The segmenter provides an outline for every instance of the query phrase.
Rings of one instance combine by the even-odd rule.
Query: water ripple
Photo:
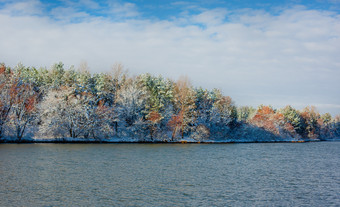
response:
[[[14,144],[0,144],[0,206],[7,206],[340,206],[340,142],[322,142],[318,143],[288,144],[284,143],[211,145],[151,144],[37,144],[20,145]]]

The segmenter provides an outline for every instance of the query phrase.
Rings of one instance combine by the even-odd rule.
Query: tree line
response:
[[[193,87],[187,77],[182,77],[175,81],[146,73],[136,76],[130,76],[121,64],[115,64],[110,72],[90,74],[86,64],[82,64],[77,70],[73,66],[67,70],[61,62],[53,65],[50,69],[44,68],[27,67],[21,64],[13,68],[0,63],[0,140],[13,139],[20,141],[24,138],[62,138],[93,139],[100,140],[113,138],[136,141],[160,141],[169,142],[187,138],[193,139],[197,141],[212,140],[232,140],[236,141],[242,139],[254,141],[301,139],[328,139],[340,137],[340,116],[332,117],[329,113],[321,114],[313,106],[298,110],[290,106],[278,109],[268,106],[261,105],[257,108],[246,106],[238,107],[229,96],[225,96],[219,89],[208,90]]]

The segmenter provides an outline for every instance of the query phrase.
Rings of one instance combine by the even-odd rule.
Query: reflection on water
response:
[[[22,144],[0,144],[0,206],[158,206],[310,206],[332,206],[340,205],[340,142],[297,143],[237,144],[212,144],[208,145],[190,144]]]

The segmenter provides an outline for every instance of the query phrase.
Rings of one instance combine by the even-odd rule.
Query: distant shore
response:
[[[29,144],[40,143],[63,144],[118,144],[223,144],[246,143],[298,143],[313,142],[336,141],[340,141],[340,139],[326,140],[315,139],[303,140],[260,140],[262,141],[256,140],[231,140],[217,141],[211,140],[199,141],[189,140],[167,141],[158,141],[160,140],[152,141],[138,141],[116,140],[83,140],[79,139],[75,140],[65,139],[47,139],[45,140],[41,139],[37,140],[31,139],[25,139],[21,140],[0,140],[0,144],[12,143],[15,144]]]
[[[25,143],[123,143],[217,143],[262,142],[302,142],[308,140],[314,140],[340,139],[340,115],[333,116],[329,113],[320,114],[315,106],[307,106],[300,110],[288,105],[282,108],[277,109],[269,105],[260,105],[256,108],[249,106],[237,106],[231,98],[218,89],[207,89],[193,86],[185,75],[176,81],[147,73],[136,76],[129,76],[120,64],[116,66],[111,73],[96,73],[92,74],[86,70],[64,69],[64,63],[60,62],[53,65],[50,69],[29,67],[20,64],[13,69],[0,62],[0,138],[2,142]]]

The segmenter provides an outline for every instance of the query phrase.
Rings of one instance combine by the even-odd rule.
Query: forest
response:
[[[222,91],[217,89],[209,90],[193,87],[187,77],[182,77],[175,81],[146,73],[140,75],[130,76],[121,64],[115,64],[110,72],[102,73],[91,73],[84,62],[77,70],[73,66],[68,69],[64,69],[64,63],[55,63],[50,69],[44,68],[27,67],[21,64],[12,68],[0,63],[0,142],[16,141],[14,142],[50,140],[118,141],[139,142],[177,142],[181,140],[191,140],[195,142],[215,141],[242,142],[289,141],[302,141],[340,139],[340,115],[333,117],[328,113],[320,114],[314,106],[308,106],[301,110],[296,109],[289,105],[283,108],[277,109],[270,106],[261,105],[256,108],[248,106],[236,106],[231,97],[223,95]]]

